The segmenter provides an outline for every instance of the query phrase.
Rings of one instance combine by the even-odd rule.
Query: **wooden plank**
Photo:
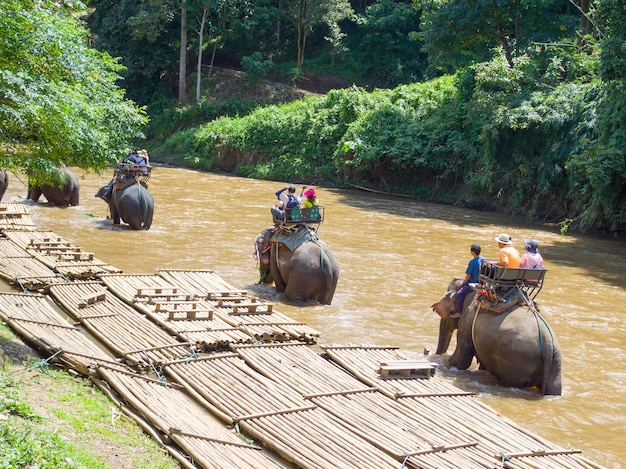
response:
[[[106,299],[106,292],[101,291],[88,295],[79,298],[79,308],[83,308],[100,302],[104,302]]]
[[[164,294],[168,291],[170,295],[174,295],[178,293],[178,287],[143,287],[137,289],[137,294],[135,295],[139,297],[150,296],[155,296]]]
[[[397,375],[407,378],[419,374],[425,376],[430,376],[434,374],[435,366],[430,363],[415,361],[394,361],[393,364],[389,365],[381,363],[379,370],[380,375],[384,378]]]

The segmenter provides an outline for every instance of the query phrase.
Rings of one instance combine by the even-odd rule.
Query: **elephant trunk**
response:
[[[440,320],[439,337],[436,353],[438,355],[446,353],[449,347],[454,329],[450,327],[450,320],[443,318]]]

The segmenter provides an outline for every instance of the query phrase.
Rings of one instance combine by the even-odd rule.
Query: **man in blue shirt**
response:
[[[457,318],[461,316],[464,301],[468,293],[472,291],[473,289],[471,285],[477,283],[479,277],[481,264],[484,259],[480,256],[481,250],[480,244],[471,244],[471,253],[473,257],[468,264],[463,282],[461,286],[456,293],[456,312],[450,315],[451,318]]]

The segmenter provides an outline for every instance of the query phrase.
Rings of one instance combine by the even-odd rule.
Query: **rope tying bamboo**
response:
[[[145,356],[148,362],[150,367],[155,374],[159,378],[157,379],[165,385],[167,385],[167,381],[164,375],[160,373],[160,372],[153,363],[148,354],[145,350],[141,350],[141,351]]]
[[[4,381],[6,381],[27,372],[32,370],[38,368],[43,372],[47,374],[48,368],[48,362],[58,355],[64,351],[61,349],[55,353],[51,356],[46,359],[43,359],[37,362],[29,368],[20,371],[6,377],[1,378]]]

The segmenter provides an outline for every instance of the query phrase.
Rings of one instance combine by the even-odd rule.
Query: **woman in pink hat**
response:
[[[303,202],[303,208],[311,208],[311,207],[319,205],[317,198],[316,192],[314,188],[308,188],[304,193],[305,198]]]

